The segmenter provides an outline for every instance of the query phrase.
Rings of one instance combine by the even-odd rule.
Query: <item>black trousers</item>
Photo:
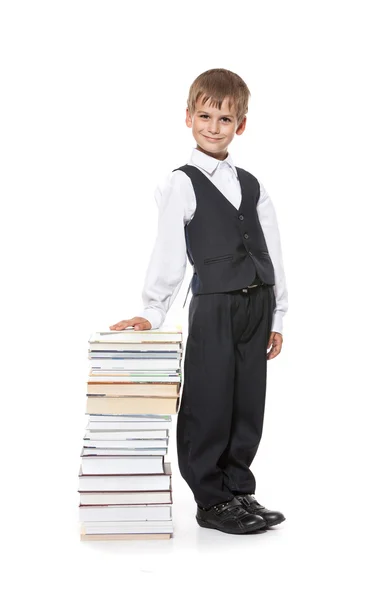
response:
[[[271,330],[275,299],[273,287],[265,285],[240,291],[192,296],[189,308],[189,326],[184,361],[182,398],[178,414],[176,435],[179,471],[193,492],[196,503],[204,508],[230,500],[238,493],[255,493],[256,482],[253,474],[249,468],[256,454],[262,434],[266,389],[267,359],[267,346]]]

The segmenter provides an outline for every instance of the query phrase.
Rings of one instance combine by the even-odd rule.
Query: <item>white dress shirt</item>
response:
[[[143,308],[137,315],[149,320],[153,330],[161,327],[171,306],[180,290],[185,274],[188,261],[184,227],[192,218],[196,209],[196,197],[191,180],[183,171],[177,170],[170,173],[156,189],[155,198],[159,211],[157,236],[146,274],[142,294]],[[274,311],[271,330],[282,333],[283,317],[288,309],[288,296],[283,265],[279,232],[274,205],[260,181],[260,196],[257,206],[258,215],[274,270],[275,276],[274,288],[276,304]],[[238,210],[242,197],[237,171],[230,154],[222,162],[193,147],[191,157],[187,164],[197,166]]]

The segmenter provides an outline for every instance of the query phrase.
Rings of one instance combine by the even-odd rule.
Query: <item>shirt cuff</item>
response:
[[[283,313],[279,311],[274,311],[272,324],[271,327],[271,331],[277,332],[283,335]]]
[[[163,323],[165,319],[165,318],[161,313],[159,310],[152,308],[146,308],[139,312],[138,315],[139,316],[146,319],[150,321],[151,325],[151,329],[159,329]]]

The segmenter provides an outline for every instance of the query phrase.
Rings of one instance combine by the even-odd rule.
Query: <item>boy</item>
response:
[[[185,124],[190,127],[197,144],[188,163],[170,173],[162,187],[157,187],[156,198],[159,208],[159,231],[147,273],[142,297],[145,307],[137,317],[114,324],[110,329],[119,330],[132,326],[136,330],[160,328],[180,288],[185,274],[187,255],[194,269],[191,285],[193,293],[189,308],[189,326],[185,357],[183,389],[177,424],[177,447],[179,470],[192,490],[197,506],[196,518],[199,525],[233,534],[241,534],[266,529],[285,520],[283,513],[266,509],[254,498],[256,482],[249,468],[257,451],[262,432],[266,389],[267,360],[278,356],[282,346],[282,319],[288,308],[288,298],[282,261],[280,240],[274,207],[262,184],[249,172],[234,165],[228,147],[235,135],[241,135],[245,128],[250,93],[244,81],[236,74],[225,69],[212,69],[200,74],[190,86]]]

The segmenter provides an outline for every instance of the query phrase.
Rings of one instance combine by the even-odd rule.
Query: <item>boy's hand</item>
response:
[[[123,320],[109,327],[112,330],[121,330],[125,329],[130,326],[134,327],[134,330],[147,330],[152,328],[151,322],[144,318],[138,316],[128,320]]]
[[[272,344],[272,347],[270,351],[267,355],[267,359],[269,360],[276,357],[280,352],[282,347],[283,340],[283,336],[280,333],[272,331],[270,335],[269,341],[268,343],[267,350],[269,349]]]

